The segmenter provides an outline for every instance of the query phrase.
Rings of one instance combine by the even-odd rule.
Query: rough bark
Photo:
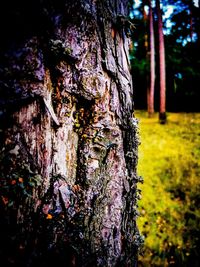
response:
[[[12,20],[11,27],[0,29],[5,38],[1,45],[0,86],[1,101],[0,122],[1,131],[0,178],[1,186],[0,215],[0,255],[2,266],[48,266],[53,263],[62,266],[135,266],[138,247],[142,241],[136,226],[137,200],[140,196],[135,184],[140,180],[136,173],[138,140],[137,133],[137,121],[133,115],[133,94],[129,69],[127,27],[127,0],[44,1],[17,2],[2,10],[1,22]]]
[[[167,123],[166,122],[166,80],[165,53],[164,37],[163,30],[162,16],[160,6],[160,1],[158,0],[156,0],[156,4],[158,21],[158,27],[159,45],[159,70],[160,78],[159,80],[160,84],[159,89],[160,87],[160,102],[159,119],[161,124]]]

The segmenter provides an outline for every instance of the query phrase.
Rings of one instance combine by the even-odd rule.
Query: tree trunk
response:
[[[149,18],[147,13],[145,9],[145,2],[143,3],[142,1],[143,16],[145,32],[144,33],[144,45],[146,56],[147,67],[148,65],[149,67],[149,48],[148,35],[149,37],[148,25],[149,21],[148,20]],[[150,72],[148,67],[148,70],[146,72],[146,79],[147,95],[147,110],[149,113],[150,101],[150,93],[149,80]]]
[[[160,73],[159,71],[160,77],[160,108],[159,115],[160,123],[164,124],[165,122],[166,124],[166,79],[165,60],[165,53],[164,38],[162,20],[162,16],[160,8],[160,1],[158,0],[156,0],[156,4],[158,20],[158,26],[159,44],[159,67]]]
[[[148,113],[150,117],[153,115],[154,111],[154,97],[155,79],[155,55],[154,34],[153,17],[152,7],[151,0],[149,0],[149,21],[150,39],[150,86],[148,96],[149,96],[148,105]]]
[[[0,152],[0,177],[1,181],[0,216],[1,227],[0,256],[2,266],[51,266],[56,263],[58,267],[66,266],[136,266],[138,247],[142,241],[136,226],[136,200],[140,196],[135,184],[140,180],[136,174],[138,138],[137,133],[137,121],[133,115],[132,87],[129,67],[127,29],[129,24],[127,20],[127,0],[110,1],[106,0],[92,1],[87,0],[47,1],[37,0],[28,2],[19,1],[16,5],[7,1],[1,9],[1,22],[8,23],[7,29],[1,27],[1,36],[5,36],[1,43],[0,87],[1,99],[0,122]]]

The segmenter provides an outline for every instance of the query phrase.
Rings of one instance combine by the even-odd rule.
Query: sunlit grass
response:
[[[199,205],[200,197],[199,195],[200,189],[200,114],[196,113],[169,113],[167,118],[169,122],[165,125],[158,124],[158,114],[148,119],[147,112],[136,111],[136,116],[140,122],[140,128],[141,144],[139,148],[139,157],[138,174],[143,176],[145,183],[139,187],[142,189],[142,199],[139,204],[140,212],[142,216],[138,218],[139,229],[145,237],[145,245],[143,251],[143,255],[140,259],[140,266],[197,266],[198,261],[200,216]]]

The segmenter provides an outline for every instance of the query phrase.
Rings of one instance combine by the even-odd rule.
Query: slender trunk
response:
[[[144,45],[146,56],[146,61],[148,65],[149,62],[149,50],[148,33],[147,29],[148,21],[148,16],[145,9],[145,5],[143,5],[143,16],[145,29],[144,38]],[[147,71],[146,74],[146,78],[147,94],[147,110],[149,113],[150,101],[150,96],[149,79],[149,71]]]
[[[152,0],[149,0],[149,20],[150,38],[150,85],[149,94],[148,113],[151,117],[154,112],[154,97],[155,79],[155,52],[154,35],[153,17],[153,15],[151,1]]]
[[[165,60],[165,53],[164,38],[162,20],[162,16],[160,6],[160,1],[158,0],[156,0],[156,4],[158,20],[158,26],[159,44],[159,61],[160,79],[160,106],[159,115],[160,123],[166,123],[166,79]]]
[[[1,42],[0,88],[1,98],[0,123],[0,161],[0,224],[0,254],[2,266],[44,267],[53,265],[91,267],[132,266],[136,265],[138,247],[142,241],[136,226],[137,207],[136,200],[140,196],[135,184],[140,180],[136,175],[137,155],[137,121],[133,116],[133,96],[128,56],[129,41],[126,35],[128,0],[80,1],[76,0],[56,1],[37,1],[9,6],[2,13],[6,21],[13,21],[8,34],[3,27],[4,38]]]

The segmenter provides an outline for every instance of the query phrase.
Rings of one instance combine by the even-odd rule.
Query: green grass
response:
[[[158,114],[155,114],[152,118],[148,118],[147,113],[142,111],[136,111],[135,115],[139,120],[141,143],[139,150],[138,174],[144,177],[144,184],[139,187],[142,189],[142,198],[139,204],[139,208],[141,215],[138,219],[138,223],[140,231],[145,237],[145,242],[140,261],[139,266],[200,266],[199,258],[200,212],[199,206],[200,200],[200,113],[168,113],[168,121],[166,125],[162,125],[158,123]]]

